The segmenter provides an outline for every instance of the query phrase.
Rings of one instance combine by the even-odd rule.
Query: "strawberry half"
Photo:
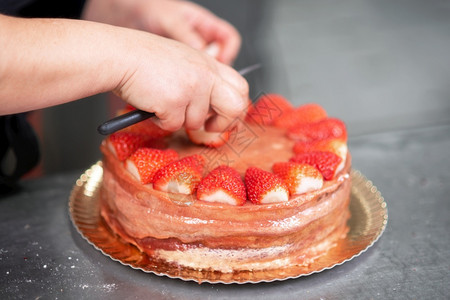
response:
[[[132,154],[139,148],[145,146],[149,140],[146,136],[129,132],[117,132],[110,135],[106,140],[106,145],[110,150],[120,161],[124,161],[126,159]]]
[[[142,121],[125,128],[121,131],[131,132],[134,133],[148,136],[148,138],[153,139],[159,139],[166,136],[170,135],[172,133],[169,131],[163,130],[149,119]],[[128,104],[125,108],[119,111],[118,115],[124,114],[129,112],[133,110],[135,110],[135,108]]]
[[[293,106],[287,99],[280,95],[276,94],[265,94],[258,99],[257,102],[249,107],[246,118],[246,121],[250,123],[262,125],[272,125],[274,121],[282,116],[287,113],[293,110]]]
[[[162,129],[154,123],[149,119],[142,121],[128,127],[125,129],[128,131],[144,134],[153,139],[157,139],[170,135],[171,133],[170,131],[164,130]]]
[[[287,113],[282,116],[274,121],[273,125],[276,127],[283,128],[287,129],[295,126],[299,126],[300,124],[317,122],[323,119],[327,118],[327,113],[324,108],[317,104],[313,103],[309,103],[298,107]]]
[[[348,148],[347,143],[342,139],[333,138],[329,139],[305,142],[303,141],[299,141],[295,144],[293,149],[295,153],[299,153],[317,151],[327,151],[335,153],[345,161],[347,156]]]
[[[245,186],[239,174],[235,169],[228,166],[223,165],[214,169],[206,176],[202,180],[198,186],[197,193],[197,198],[203,201],[223,203],[238,206],[243,205],[246,201],[246,193]]]
[[[284,202],[289,200],[289,193],[288,189],[282,180],[276,175],[270,172],[261,169],[256,167],[249,167],[246,172],[245,177],[245,183],[247,190],[247,197],[252,203],[257,204],[273,203],[280,202]]]
[[[125,166],[128,171],[143,184],[147,184],[153,182],[153,178],[157,171],[169,163],[179,158],[177,152],[171,149],[165,150],[150,148],[142,147],[135,151],[125,162]]]
[[[280,162],[274,164],[272,168],[274,173],[280,177],[284,182],[287,186],[291,195],[304,193],[320,189],[323,185],[323,177],[319,170],[313,166],[306,164],[302,164],[291,162]]]
[[[334,118],[327,118],[320,121],[313,123],[307,123],[296,126],[289,128],[287,134],[290,139],[304,141],[325,140],[323,139],[338,138],[347,141],[347,134],[346,127],[344,122],[338,119]]]
[[[332,180],[342,167],[341,163],[342,159],[334,153],[326,151],[314,151],[312,152],[307,152],[298,154],[289,160],[292,162],[307,164],[311,165],[315,167],[320,171],[322,175],[325,180]]]
[[[188,194],[192,194],[195,190],[202,179],[202,175],[205,162],[202,156],[195,154],[196,155],[189,156],[170,163],[155,173],[153,187],[157,190],[173,193]]]
[[[208,132],[203,129],[195,130],[190,130],[186,129],[186,131],[187,135],[192,142],[199,145],[204,145],[210,147],[216,148],[221,146],[227,142],[229,140],[230,136],[230,131],[218,132]]]

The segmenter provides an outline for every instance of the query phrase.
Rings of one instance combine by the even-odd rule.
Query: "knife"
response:
[[[155,116],[155,113],[151,112],[148,112],[136,109],[127,113],[118,116],[109,120],[98,126],[97,130],[100,134],[104,135],[108,135],[113,133],[119,130],[127,127]],[[238,72],[241,76],[245,76],[255,70],[259,69],[262,66],[259,64],[254,64],[239,70]]]

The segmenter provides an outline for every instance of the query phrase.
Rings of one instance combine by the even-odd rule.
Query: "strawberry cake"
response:
[[[280,95],[268,94],[262,96],[249,109],[245,120],[237,119],[229,131],[218,133],[184,130],[172,133],[163,131],[147,120],[108,136],[101,145],[104,172],[101,190],[101,215],[113,232],[125,241],[134,245],[153,259],[179,268],[205,272],[235,273],[268,270],[281,270],[289,266],[306,266],[335,246],[348,232],[349,207],[351,183],[350,172],[351,163],[347,145],[346,125],[339,119],[330,117],[322,107],[313,103],[295,107]]]

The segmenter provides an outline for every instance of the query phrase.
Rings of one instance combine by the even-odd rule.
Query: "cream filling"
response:
[[[287,254],[289,249],[293,247],[292,245],[277,246],[260,249],[248,249],[242,248],[237,250],[225,249],[195,248],[180,251],[182,250],[159,250],[155,251],[155,255],[160,259],[186,267],[201,271],[202,270],[212,269],[224,273],[229,273],[241,270],[266,270],[283,268],[295,265],[302,266],[311,264],[314,260],[323,255],[336,244],[334,240],[327,239],[299,253],[291,254]]]
[[[261,249],[221,249],[199,248],[194,248],[183,250],[177,250],[173,251],[167,250],[157,250],[155,253],[159,258],[169,262],[175,262],[180,265],[196,269],[214,269],[225,273],[232,272],[236,270],[248,270],[272,268],[277,268],[288,264],[292,260],[288,257],[279,258],[268,261],[258,262],[258,260],[263,260],[268,257],[284,256],[283,253],[289,249],[290,245],[284,245],[282,246],[277,246]],[[256,262],[247,262],[253,260]]]

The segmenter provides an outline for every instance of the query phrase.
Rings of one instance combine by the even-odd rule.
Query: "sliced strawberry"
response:
[[[204,145],[210,147],[216,148],[221,146],[227,142],[229,140],[231,131],[217,132],[208,132],[203,129],[195,130],[190,130],[186,129],[186,132],[190,140],[194,143],[200,145]]]
[[[136,178],[143,184],[147,184],[153,182],[154,174],[160,169],[169,163],[176,160],[178,158],[178,154],[173,149],[164,150],[142,147],[137,150],[126,160],[125,165],[126,169]]]
[[[239,174],[235,169],[228,166],[223,165],[214,169],[206,176],[202,180],[198,186],[197,193],[197,198],[204,201],[222,203],[239,206],[244,204],[246,200],[246,192],[244,184]]]
[[[139,148],[148,145],[149,140],[146,136],[129,132],[117,132],[110,135],[106,140],[106,145],[117,158],[121,161],[125,160]]]
[[[136,108],[129,104],[128,104],[123,108],[119,109],[116,113],[117,116],[127,113],[133,110],[136,110]]]
[[[164,137],[170,135],[172,132],[165,130],[162,129],[154,123],[149,119],[142,121],[130,126],[125,129],[127,131],[134,132],[147,135],[151,138],[156,139]]]
[[[287,187],[281,179],[276,175],[270,172],[261,169],[256,167],[251,167],[247,169],[245,176],[245,183],[247,190],[247,197],[252,203],[257,204],[284,202],[289,200],[289,192]]]
[[[132,110],[136,110],[136,108],[130,104],[127,104],[125,108],[124,109],[124,110],[131,111]]]
[[[268,126],[273,124],[272,123],[283,115],[293,110],[293,106],[287,99],[280,95],[276,94],[265,94],[258,99],[256,103],[250,106],[247,113],[246,121],[250,123]]]
[[[121,131],[132,132],[138,134],[146,135],[147,136],[152,139],[158,139],[169,135],[172,133],[169,131],[163,130],[149,119],[142,121],[125,128]],[[118,115],[124,114],[129,112],[133,110],[135,110],[135,108],[130,105],[127,105],[126,107],[118,112]]]
[[[317,122],[323,119],[327,118],[327,113],[324,108],[317,104],[313,103],[308,103],[310,104],[305,104],[296,108],[289,112],[283,115],[279,118],[274,121],[273,125],[277,127],[287,129],[295,126],[299,126],[300,124]]]
[[[157,190],[173,193],[188,194],[192,194],[196,189],[202,178],[202,175],[205,162],[202,156],[196,154],[178,160],[171,163],[162,168],[155,174],[153,187]]]
[[[344,122],[338,119],[334,118],[327,118],[320,121],[313,123],[307,123],[296,126],[289,128],[287,134],[290,139],[302,141],[308,141],[321,140],[333,138],[338,138],[347,141],[347,134],[346,127]]]
[[[311,165],[315,167],[320,171],[323,176],[324,180],[329,180],[333,179],[338,172],[339,172],[342,167],[342,160],[339,156],[334,153],[326,151],[315,151],[311,152],[306,152],[298,154],[289,160],[292,162],[307,164]]]
[[[327,151],[335,153],[345,161],[347,156],[348,149],[347,144],[344,139],[332,138],[330,139],[319,140],[313,141],[299,141],[295,144],[293,149],[295,153],[299,153],[315,151]]]
[[[284,182],[287,186],[291,195],[304,193],[320,189],[323,185],[323,177],[319,170],[313,166],[306,164],[302,164],[291,162],[280,162],[274,164],[272,168],[274,173],[280,177]]]

